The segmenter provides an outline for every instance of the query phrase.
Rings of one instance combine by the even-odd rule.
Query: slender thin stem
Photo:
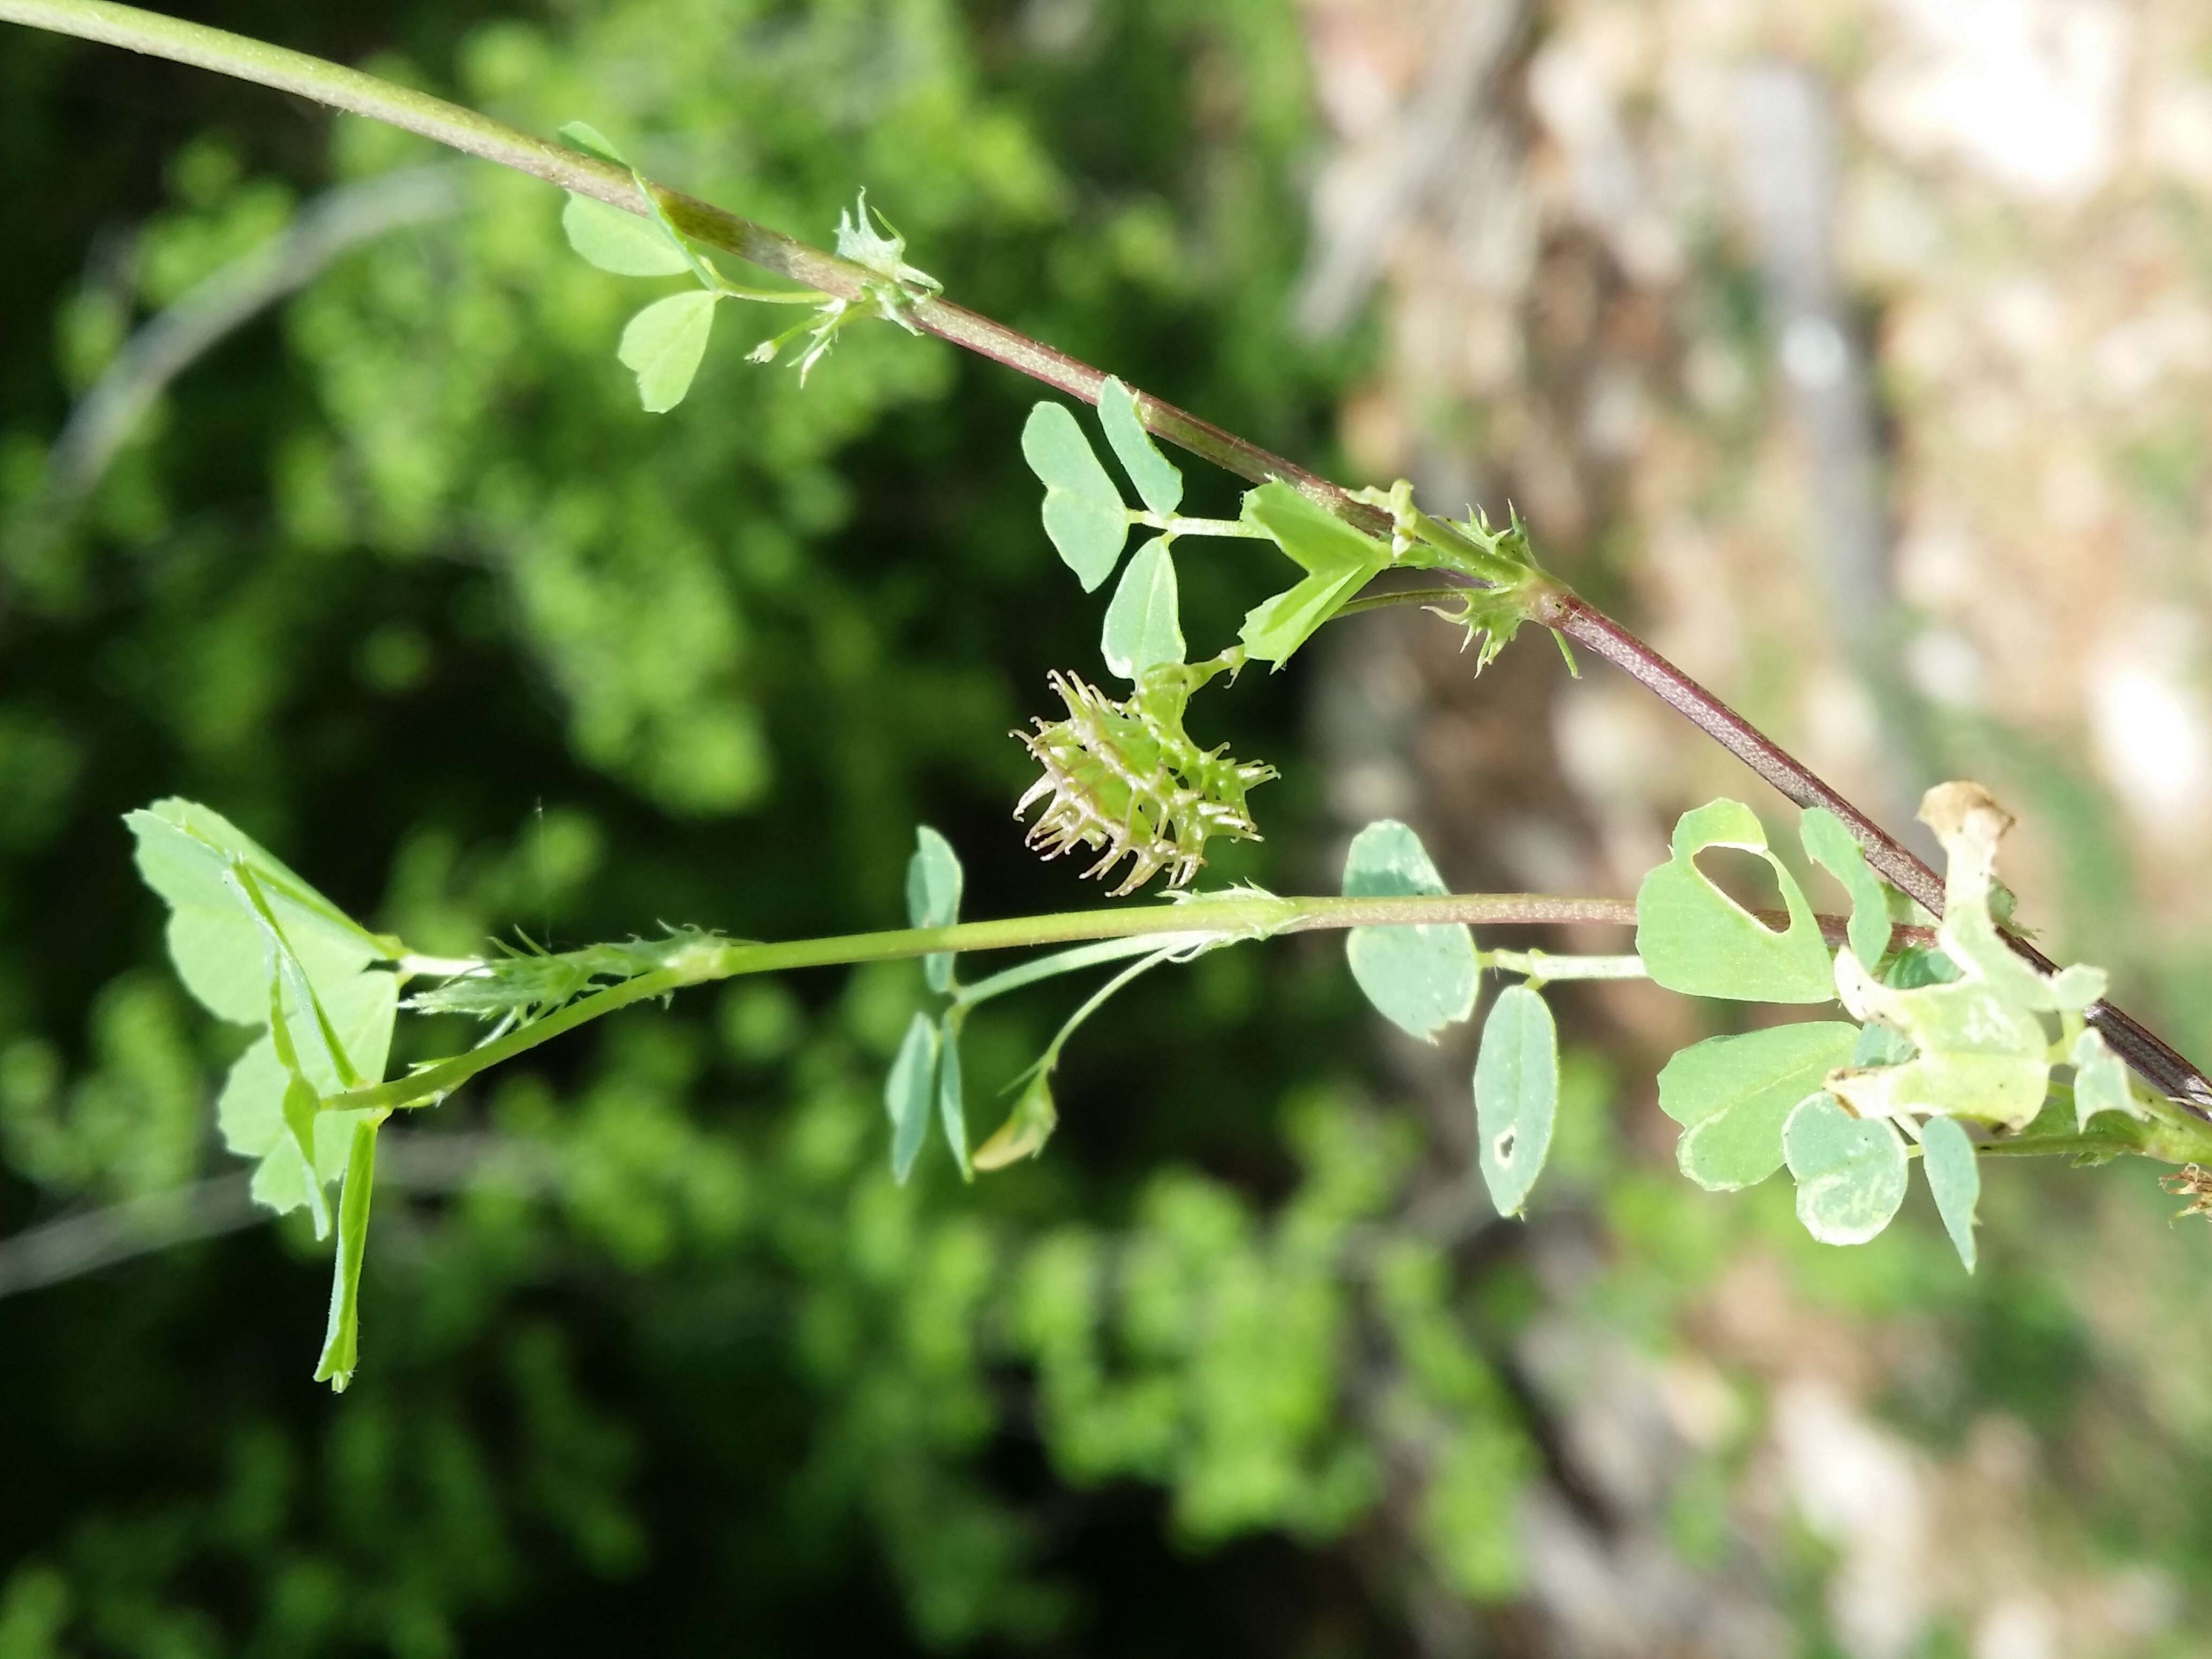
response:
[[[645,217],[652,209],[629,173],[451,103],[300,52],[104,0],[0,0],[0,18],[193,64],[393,125]],[[1801,806],[1822,805],[1836,812],[1867,848],[1870,862],[1889,880],[1939,917],[1944,896],[1935,872],[1796,759],[1614,620],[1554,582],[1529,589],[1533,619],[1587,647],[1632,675]],[[806,286],[850,301],[882,280],[872,271],[690,197],[656,189],[660,206],[684,236]],[[1279,478],[1370,535],[1391,534],[1393,515],[1282,457],[1149,394],[1136,393],[1139,417],[1153,434],[1254,483]],[[930,296],[910,298],[902,313],[919,328],[1088,402],[1097,403],[1104,372],[951,301]],[[2100,1001],[2087,1018],[2137,1073],[2197,1116],[2212,1122],[2212,1078],[2123,1011]],[[1492,558],[1442,520],[1424,520],[1432,535],[1465,546],[1472,561]],[[2022,957],[2047,969],[2049,962],[2021,939],[2009,939]]]
[[[1271,538],[1267,531],[1239,520],[1225,520],[1164,515],[1146,511],[1131,511],[1130,521],[1168,534],[1267,540]]]
[[[1522,975],[1531,980],[1547,983],[1576,981],[1616,981],[1649,978],[1649,971],[1639,955],[1560,955],[1539,951],[1520,951],[1486,950],[1479,952],[1483,967]]]

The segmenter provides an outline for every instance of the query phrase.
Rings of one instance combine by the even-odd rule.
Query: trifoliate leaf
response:
[[[558,136],[572,147],[595,155],[601,159],[627,168],[631,165],[610,140],[591,124],[574,120],[558,128]]]
[[[937,1027],[926,1014],[915,1013],[886,1079],[885,1104],[893,1128],[891,1169],[896,1182],[905,1183],[925,1141],[933,1104],[939,1038]]]
[[[1250,657],[1280,665],[1348,599],[1391,562],[1389,544],[1366,536],[1287,484],[1276,481],[1247,492],[1242,506],[1241,520],[1264,531],[1291,559],[1309,573],[1304,580],[1247,612],[1239,636]]]
[[[325,1337],[313,1379],[330,1382],[334,1392],[343,1393],[357,1370],[359,1290],[373,1192],[376,1139],[380,1117],[363,1116],[352,1130],[341,1194],[333,1285]]]
[[[957,1044],[957,1034],[950,1018],[941,1027],[939,1043],[938,1106],[945,1134],[963,1182],[973,1178],[964,1113],[962,1070]]]
[[[2076,1039],[2069,1056],[2075,1069],[2074,1092],[2078,1131],[2087,1133],[2092,1118],[2100,1112],[2116,1111],[2131,1118],[2144,1119],[2149,1115],[2135,1098],[2125,1065],[2095,1030],[2084,1030]]]
[[[1116,378],[1109,377],[1104,381],[1097,401],[1101,422],[1109,444],[1146,507],[1156,515],[1173,517],[1182,497],[1183,483],[1180,471],[1167,459],[1143,424],[1133,392]]]
[[[1526,985],[1515,985],[1501,992],[1485,1022],[1473,1081],[1480,1167],[1492,1202],[1501,1216],[1520,1215],[1545,1161],[1552,1139],[1559,1095],[1559,1061],[1555,1024],[1542,996]]]
[[[1417,1039],[1433,1042],[1438,1030],[1469,1017],[1478,986],[1478,960],[1470,929],[1456,922],[1352,927],[1346,937],[1347,957],[1355,980],[1376,1009]],[[1449,890],[1413,830],[1401,823],[1384,819],[1367,825],[1352,842],[1347,857],[1341,889],[1347,898],[1443,894]]]
[[[1659,1101],[1663,1112],[1685,1127],[1678,1144],[1678,1165],[1685,1175],[1707,1190],[1725,1191],[1746,1188],[1770,1176],[1784,1163],[1782,1127],[1795,1105],[1821,1087],[1824,1077],[1848,1060],[1857,1038],[1857,1028],[1844,1022],[1812,1022],[1705,1040],[1674,1054],[1658,1076]]]
[[[1941,1218],[1965,1267],[1971,1273],[1976,1267],[1975,1213],[1979,1193],[1979,1165],[1974,1146],[1964,1129],[1950,1116],[1929,1118],[1921,1128],[1923,1173]]]
[[[1681,816],[1673,835],[1670,859],[1647,875],[1638,894],[1637,947],[1653,981],[1667,988],[1692,994],[1768,1002],[1807,1003],[1829,1000],[1835,994],[1829,957],[1815,917],[1793,877],[1771,852],[1756,815],[1741,802],[1722,798]],[[1732,848],[1753,853],[1765,860],[1774,873],[1790,921],[1787,931],[1775,932],[1722,891],[1697,867],[1694,856],[1710,848]]]
[[[1834,876],[1850,895],[1850,908],[1846,937],[1852,950],[1864,965],[1876,965],[1887,951],[1891,933],[1888,889],[1867,863],[1862,846],[1836,815],[1824,808],[1806,809],[1800,820],[1801,840],[1808,856]]]
[[[917,848],[908,862],[906,881],[906,898],[909,926],[918,929],[955,926],[958,920],[964,875],[957,854],[945,837],[927,824],[917,828]],[[951,988],[954,959],[953,952],[933,952],[922,957],[926,981],[931,990],[943,994]]]
[[[1180,626],[1177,581],[1172,557],[1165,539],[1156,537],[1146,542],[1127,564],[1103,619],[1101,651],[1111,672],[1134,683],[1141,679],[1146,670],[1159,664],[1182,664],[1188,650]]]
[[[1042,514],[1046,532],[1065,563],[1077,574],[1085,592],[1096,590],[1113,570],[1126,544],[1131,520],[1117,488],[1097,459],[1074,415],[1063,404],[1042,401],[1033,407],[1022,434],[1022,452],[1032,472],[1047,486]]]
[[[717,295],[699,289],[671,295],[646,307],[629,319],[618,348],[618,360],[635,374],[641,405],[647,412],[666,412],[682,402],[701,363],[710,336]]]
[[[614,274],[641,276],[655,276],[684,273],[691,263],[654,223],[595,199],[571,193],[562,214],[563,228],[572,249],[594,266]]]
[[[1866,1243],[1886,1228],[1901,1204],[1908,1181],[1908,1158],[1902,1138],[1890,1123],[1855,1117],[1823,1091],[1808,1096],[1792,1110],[1784,1127],[1783,1141],[1788,1165],[1797,1183],[1796,1212],[1814,1238],[1836,1246]]]
[[[1056,1127],[1057,1114],[1049,1086],[1048,1073],[1041,1070],[1028,1082],[1010,1115],[974,1152],[971,1162],[975,1170],[994,1171],[1039,1153]]]

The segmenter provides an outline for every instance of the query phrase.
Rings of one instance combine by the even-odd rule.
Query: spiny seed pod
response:
[[[1187,687],[1169,678],[1141,687],[1127,702],[1116,702],[1075,675],[1054,672],[1048,683],[1068,709],[1066,720],[1050,723],[1036,716],[1034,733],[1014,732],[1044,770],[1014,809],[1018,819],[1039,799],[1048,798],[1044,811],[1027,833],[1027,844],[1049,860],[1084,846],[1103,854],[1085,874],[1100,878],[1125,857],[1133,861],[1113,896],[1125,896],[1164,869],[1170,886],[1186,886],[1202,866],[1204,844],[1212,836],[1261,840],[1244,802],[1246,789],[1279,775],[1270,765],[1235,762],[1220,749],[1200,750],[1182,729]]]

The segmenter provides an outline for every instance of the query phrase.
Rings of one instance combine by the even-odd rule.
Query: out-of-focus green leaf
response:
[[[1852,1245],[1869,1242],[1887,1226],[1902,1202],[1908,1179],[1908,1158],[1901,1136],[1889,1122],[1854,1116],[1825,1091],[1808,1096],[1792,1109],[1784,1126],[1782,1139],[1789,1168],[1797,1184],[1796,1204],[1798,1218],[1814,1238],[1832,1245]]]
[[[562,226],[572,249],[594,266],[614,274],[640,276],[658,276],[684,273],[691,264],[654,223],[596,199],[571,193],[562,213]]]
[[[888,1075],[885,1088],[885,1104],[892,1126],[891,1170],[896,1182],[904,1184],[925,1142],[934,1103],[934,1086],[939,1057],[939,1035],[936,1024],[924,1013],[915,1013]]]
[[[956,1027],[949,1018],[941,1026],[939,1042],[938,1105],[945,1135],[963,1182],[973,1178],[964,1110],[963,1077]]]
[[[919,929],[952,927],[958,921],[964,875],[957,855],[945,837],[928,825],[917,827],[917,847],[908,861],[906,880],[906,900],[909,926]],[[943,994],[951,988],[955,955],[951,952],[933,952],[921,958],[926,981],[931,990]]]
[[[1559,1095],[1559,1059],[1555,1024],[1541,995],[1524,984],[1502,990],[1485,1022],[1473,1083],[1480,1167],[1493,1204],[1502,1216],[1519,1215],[1542,1168],[1551,1144]]]
[[[1857,1040],[1857,1028],[1844,1022],[1811,1022],[1709,1039],[1676,1053],[1659,1074],[1658,1084],[1661,1109],[1685,1128],[1678,1144],[1678,1164],[1685,1175],[1708,1190],[1732,1190],[1753,1185],[1771,1175],[1784,1164],[1783,1125],[1797,1103],[1821,1087],[1829,1072],[1846,1063]]]
[[[665,412],[681,403],[696,375],[710,337],[717,295],[703,289],[676,294],[650,304],[637,313],[625,327],[618,349],[618,360],[635,374],[641,406],[648,412]]]
[[[629,167],[630,163],[611,142],[592,125],[580,120],[565,123],[558,130],[558,136],[569,145],[621,167]]]
[[[1109,376],[1101,388],[1097,405],[1102,425],[1109,444],[1146,507],[1162,517],[1173,517],[1181,503],[1184,484],[1179,470],[1168,460],[1143,425],[1133,392],[1117,379]]]
[[[1787,1003],[1825,1002],[1835,995],[1831,963],[1816,919],[1791,874],[1769,848],[1764,830],[1750,807],[1723,797],[1681,816],[1674,833],[1669,860],[1647,874],[1638,896],[1637,947],[1653,980],[1669,989],[1711,997]],[[1715,847],[1751,851],[1769,864],[1779,888],[1790,923],[1782,933],[1769,928],[1710,881],[1694,862],[1697,854]]]
[[[1126,544],[1130,520],[1120,492],[1097,458],[1074,415],[1064,404],[1041,401],[1033,407],[1022,434],[1022,452],[1032,471],[1046,487],[1042,515],[1046,533],[1065,563],[1077,574],[1085,592],[1097,590],[1112,572]]]
[[[1479,964],[1471,930],[1462,923],[1358,927],[1348,931],[1346,951],[1354,978],[1376,1009],[1416,1038],[1432,1042],[1438,1030],[1470,1016],[1477,993]],[[1414,832],[1404,823],[1384,819],[1368,825],[1354,838],[1347,854],[1341,890],[1347,898],[1444,894],[1448,889]]]
[[[1304,580],[1248,612],[1239,636],[1250,657],[1279,667],[1337,609],[1391,562],[1389,544],[1369,538],[1288,484],[1277,480],[1246,493],[1242,507],[1242,520],[1264,531],[1286,555],[1308,573]]]
[[[1102,653],[1113,672],[1133,682],[1141,680],[1146,670],[1159,664],[1181,664],[1186,659],[1187,646],[1180,627],[1177,583],[1173,559],[1165,539],[1155,537],[1144,544],[1126,566],[1104,617],[1101,644]]]
[[[1949,1116],[1929,1118],[1921,1128],[1923,1173],[1941,1218],[1964,1266],[1970,1273],[1976,1267],[1975,1213],[1979,1193],[1979,1165],[1974,1146],[1962,1127]]]

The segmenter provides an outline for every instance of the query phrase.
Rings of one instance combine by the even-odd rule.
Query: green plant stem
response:
[[[1268,532],[1238,520],[1225,520],[1164,515],[1147,511],[1130,510],[1130,522],[1159,531],[1164,534],[1266,540],[1270,538]]]
[[[1650,974],[1639,955],[1558,955],[1540,951],[1522,952],[1500,950],[1481,950],[1478,953],[1481,967],[1518,974],[1540,984],[1578,981],[1609,981],[1647,979]]]
[[[449,102],[297,52],[106,0],[0,0],[0,18],[180,62],[286,91],[389,124],[646,217],[653,210],[632,173]],[[1796,805],[1834,811],[1865,848],[1873,868],[1936,916],[1942,915],[1943,886],[1934,871],[1806,766],[1619,623],[1558,582],[1536,577],[1523,587],[1534,621],[1613,661],[1744,762]],[[1279,478],[1371,535],[1388,538],[1396,526],[1393,514],[1299,465],[1141,391],[1134,395],[1140,420],[1152,433],[1255,483]],[[660,208],[684,236],[804,285],[848,301],[859,301],[875,273],[696,198],[655,186]],[[1093,366],[938,296],[909,296],[901,313],[918,328],[1095,404],[1106,376]],[[2088,1010],[2088,1019],[2133,1069],[2193,1115],[2212,1123],[2212,1078],[2123,1010],[2102,1001]],[[1419,526],[1431,541],[1463,551],[1463,568],[1481,570],[1496,559],[1446,522],[1421,514]],[[2051,964],[2024,940],[2006,935],[2021,955],[2047,972]]]

